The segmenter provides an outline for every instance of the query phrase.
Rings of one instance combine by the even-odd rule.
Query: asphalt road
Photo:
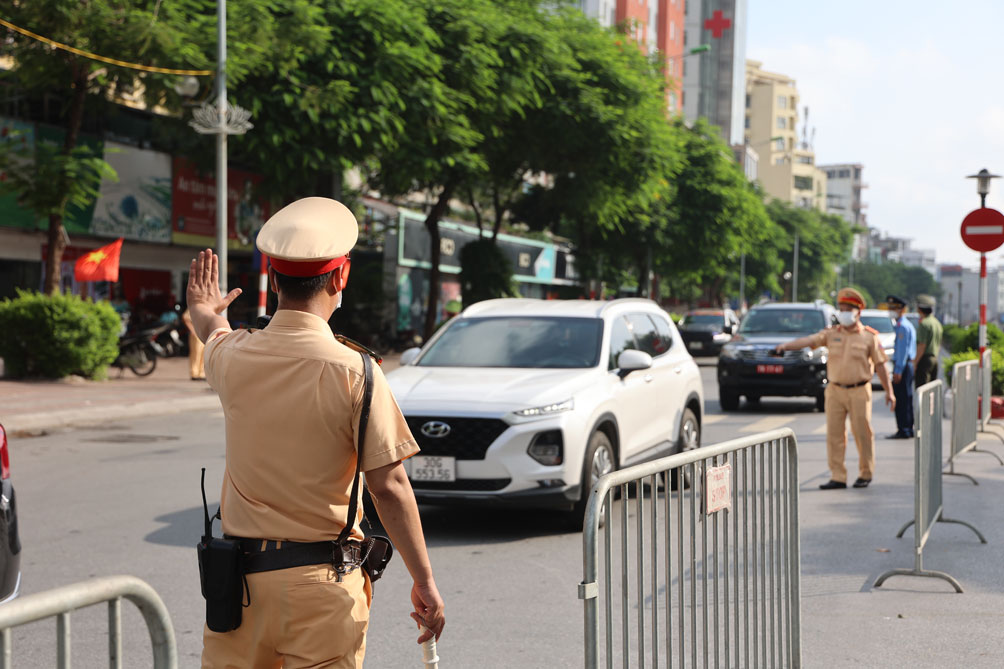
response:
[[[895,530],[912,516],[912,442],[879,441],[876,482],[870,489],[821,492],[815,486],[827,479],[823,414],[816,412],[812,400],[763,400],[760,406],[723,415],[718,406],[713,361],[701,361],[707,402],[703,443],[708,444],[783,426],[794,428],[799,440],[802,535],[803,646],[806,666],[997,666],[1004,653],[1004,580],[1001,573],[1004,522],[996,508],[1004,490],[1004,469],[980,454],[966,455],[965,468],[982,482],[978,488],[960,479],[945,480],[946,515],[973,521],[991,540],[981,547],[964,527],[937,527],[924,557],[928,566],[950,572],[968,589],[965,595],[949,594],[948,585],[929,579],[895,579],[878,591],[869,587],[881,570],[913,566],[912,541],[894,539]],[[219,411],[135,419],[125,418],[106,425],[71,430],[12,443],[12,469],[18,497],[23,546],[23,593],[30,593],[96,576],[129,573],[148,581],[161,595],[173,617],[182,668],[199,666],[203,612],[194,546],[202,530],[199,467],[206,467],[210,501],[217,500],[223,465],[224,422]],[[422,515],[439,586],[447,604],[447,626],[439,648],[443,667],[581,667],[582,608],[575,591],[581,576],[581,535],[563,530],[561,518],[545,513],[423,506]],[[376,589],[368,644],[367,667],[421,666],[421,653],[409,615],[409,582],[403,564],[397,559]],[[74,667],[107,667],[106,612],[96,607],[76,613],[72,621]],[[15,667],[46,667],[55,665],[55,622],[47,621],[14,631]],[[149,644],[140,616],[125,603],[125,667],[149,667]],[[874,411],[877,434],[893,432],[894,420],[877,393]],[[857,457],[850,444],[847,464],[853,478]],[[997,441],[987,442],[989,449],[1004,452]]]

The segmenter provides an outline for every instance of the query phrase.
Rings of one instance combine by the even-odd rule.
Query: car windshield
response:
[[[681,326],[696,325],[719,325],[724,323],[724,317],[720,314],[688,314],[681,320]]]
[[[546,368],[586,368],[595,366],[599,363],[603,321],[597,318],[547,317],[482,317],[455,319],[442,334],[419,359],[418,366],[437,367]]]
[[[826,325],[824,316],[822,312],[814,309],[755,309],[746,316],[741,325],[739,332],[743,334],[776,333],[809,334],[824,329]]]
[[[891,318],[887,316],[862,316],[861,321],[863,325],[870,327],[881,333],[890,333],[894,332],[894,329]]]

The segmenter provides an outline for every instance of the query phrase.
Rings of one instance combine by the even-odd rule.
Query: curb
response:
[[[218,396],[213,394],[208,396],[139,402],[132,404],[108,405],[97,407],[51,411],[16,415],[4,418],[4,426],[8,432],[15,434],[19,432],[36,432],[77,425],[89,425],[127,418],[131,418],[162,415],[194,410],[222,409]]]

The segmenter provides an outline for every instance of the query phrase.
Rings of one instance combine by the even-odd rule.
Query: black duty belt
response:
[[[329,564],[340,574],[348,573],[364,563],[371,543],[349,540],[341,544],[335,541],[305,542],[276,541],[231,537],[226,538],[238,539],[244,556],[244,573],[253,573],[286,569],[301,566]]]
[[[862,386],[868,383],[871,379],[867,379],[853,384],[843,384],[835,382],[831,382],[835,385],[842,388],[850,389]]]

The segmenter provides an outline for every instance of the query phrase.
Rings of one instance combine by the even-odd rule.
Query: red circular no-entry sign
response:
[[[981,208],[973,211],[964,218],[961,227],[961,235],[964,242],[971,249],[984,253],[992,251],[1004,244],[1004,214],[993,208]]]

